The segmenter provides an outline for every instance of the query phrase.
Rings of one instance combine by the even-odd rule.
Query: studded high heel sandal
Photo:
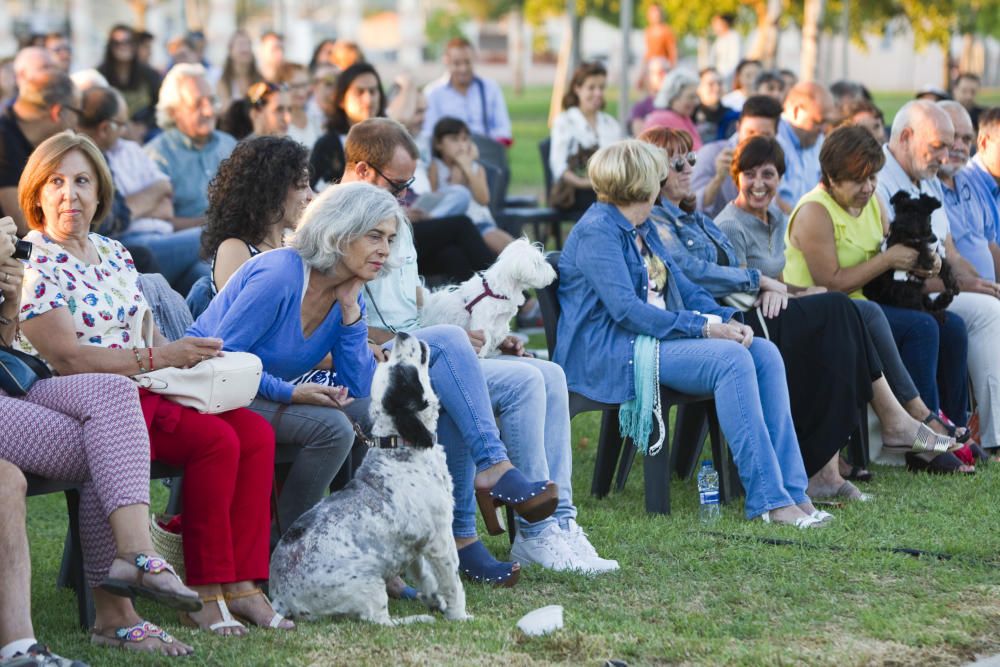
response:
[[[505,532],[499,512],[502,505],[508,505],[519,515],[528,522],[534,523],[552,515],[558,505],[558,486],[552,481],[531,482],[515,467],[505,473],[491,489],[476,489],[476,499],[489,535],[499,535]]]

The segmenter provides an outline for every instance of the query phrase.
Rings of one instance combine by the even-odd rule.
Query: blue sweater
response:
[[[316,367],[327,353],[332,353],[338,379],[354,398],[363,398],[369,395],[376,361],[367,343],[364,297],[359,296],[362,318],[348,327],[342,324],[340,305],[334,302],[324,322],[307,338],[302,334],[301,307],[305,282],[304,264],[294,249],[286,248],[263,253],[244,263],[186,333],[192,336],[222,338],[224,350],[251,352],[262,360],[264,371],[258,395],[273,401],[290,404],[294,386],[289,381]]]

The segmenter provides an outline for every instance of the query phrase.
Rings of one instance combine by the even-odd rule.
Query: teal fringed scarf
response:
[[[656,455],[661,449],[666,437],[666,432],[660,399],[659,362],[660,342],[651,336],[638,335],[634,346],[635,398],[622,404],[619,411],[619,422],[620,432],[623,438],[629,438],[642,455]],[[650,444],[654,416],[658,427],[658,439],[654,444]]]

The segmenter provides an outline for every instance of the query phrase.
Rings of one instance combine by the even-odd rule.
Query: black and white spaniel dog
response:
[[[401,332],[396,338],[388,362],[379,364],[373,380],[371,410],[374,440],[353,480],[342,490],[332,494],[299,518],[281,539],[271,557],[270,592],[276,610],[287,617],[306,618],[333,615],[349,616],[385,625],[434,620],[429,614],[390,618],[385,583],[404,571],[418,581],[419,597],[431,610],[442,611],[448,620],[466,620],[464,590],[458,576],[458,557],[452,533],[453,503],[452,484],[442,447],[434,444],[439,405],[428,376],[429,350],[426,344]]]
[[[933,298],[924,292],[925,278],[903,271],[887,271],[873,279],[862,290],[866,297],[878,303],[928,312],[943,321],[945,310],[959,292],[959,285],[948,260],[944,257],[943,246],[932,230],[931,213],[942,205],[936,198],[923,194],[915,199],[903,190],[895,194],[891,200],[895,213],[895,218],[883,246],[883,250],[898,244],[903,244],[919,252],[915,268],[930,270],[935,266],[935,255],[941,256],[941,267],[938,275],[944,283],[945,289]]]

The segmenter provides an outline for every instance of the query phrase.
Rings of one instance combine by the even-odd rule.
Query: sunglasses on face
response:
[[[389,178],[376,167],[373,165],[369,165],[375,172],[379,176],[389,185],[390,191],[393,196],[396,196],[407,190],[415,181],[415,176],[405,181],[397,181]]]
[[[679,173],[683,172],[685,163],[692,167],[696,166],[697,157],[695,152],[690,152],[685,155],[676,157],[670,160],[669,164],[674,170]]]

